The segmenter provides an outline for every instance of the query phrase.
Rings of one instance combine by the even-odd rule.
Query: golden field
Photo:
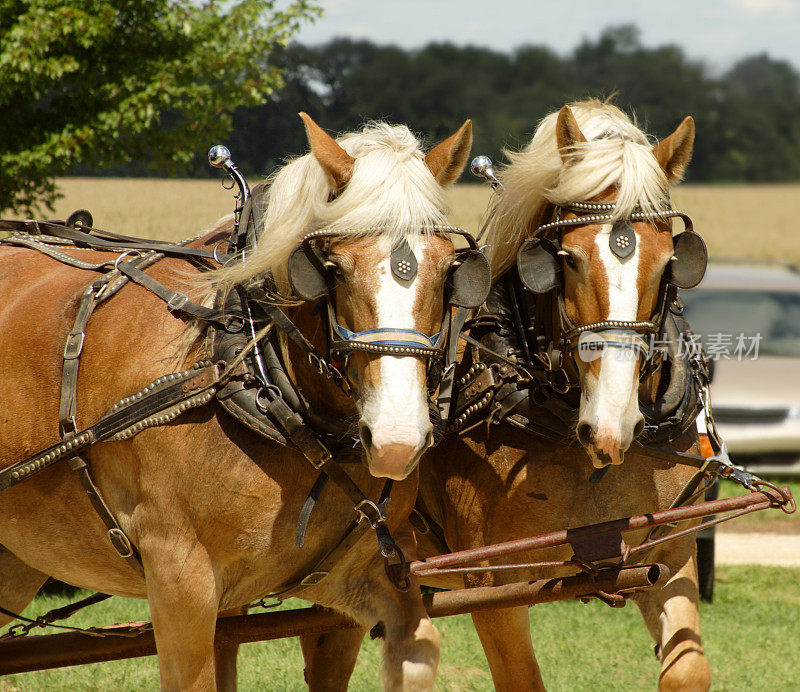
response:
[[[199,180],[84,178],[64,178],[58,180],[58,186],[64,197],[57,202],[55,218],[63,218],[76,208],[87,208],[93,213],[96,226],[118,233],[173,240],[193,236],[210,227],[233,208],[233,196],[215,180]],[[706,240],[712,258],[754,258],[800,262],[800,184],[776,184],[772,185],[682,185],[674,190],[674,200],[677,207],[691,216],[697,230]],[[450,192],[452,207],[451,222],[477,233],[492,193],[487,184],[460,184]]]

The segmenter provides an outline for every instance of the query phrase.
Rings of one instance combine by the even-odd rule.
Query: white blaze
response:
[[[638,405],[638,379],[636,375],[637,353],[631,349],[605,348],[602,356],[599,376],[596,381],[590,373],[584,395],[584,399],[587,409],[581,417],[592,425],[596,435],[610,437],[622,441],[625,447],[631,442],[633,429],[640,416]],[[594,240],[607,275],[609,311],[605,319],[627,321],[637,320],[639,302],[638,281],[640,255],[638,242],[634,251],[628,258],[621,260],[613,254],[609,246],[610,224],[605,224]]]
[[[361,420],[369,426],[372,437],[372,461],[382,466],[402,464],[404,457],[409,464],[427,445],[432,427],[429,416],[426,383],[423,370],[419,367],[419,359],[411,356],[393,356],[381,355],[380,360],[380,382],[369,391],[364,392]],[[377,328],[417,329],[413,310],[417,301],[418,279],[405,286],[393,278],[390,266],[390,260],[387,256],[378,267],[378,283],[375,298],[377,309]]]

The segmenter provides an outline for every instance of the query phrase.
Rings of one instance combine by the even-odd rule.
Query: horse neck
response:
[[[310,408],[322,418],[337,420],[356,417],[357,411],[354,401],[329,377],[322,374],[310,363],[307,355],[289,339],[284,346],[284,360],[287,364],[290,378],[307,401]],[[327,355],[327,345],[326,326],[324,318],[314,314],[314,304],[305,303],[289,313],[289,317],[320,354]]]

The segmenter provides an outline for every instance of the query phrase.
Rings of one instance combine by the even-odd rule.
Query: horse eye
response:
[[[562,255],[567,266],[574,270],[577,268],[578,263],[575,257],[571,253],[564,252]]]
[[[328,259],[325,263],[325,267],[329,269],[336,279],[344,280],[344,274],[339,264]]]

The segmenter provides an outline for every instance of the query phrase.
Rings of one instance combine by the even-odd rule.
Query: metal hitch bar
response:
[[[584,599],[610,594],[618,594],[622,598],[638,590],[663,585],[669,578],[669,570],[664,565],[654,564],[601,571],[598,575],[582,574],[562,578],[441,592],[423,595],[423,601],[430,617],[441,617],[483,610],[512,607],[579,598]],[[151,655],[157,654],[151,623],[129,623],[93,629],[91,634],[77,632],[11,638],[0,642],[0,675],[18,673]],[[215,643],[216,647],[297,636],[301,634],[322,634],[338,630],[357,628],[357,624],[345,616],[324,608],[312,607],[300,609],[221,618],[217,622]]]

